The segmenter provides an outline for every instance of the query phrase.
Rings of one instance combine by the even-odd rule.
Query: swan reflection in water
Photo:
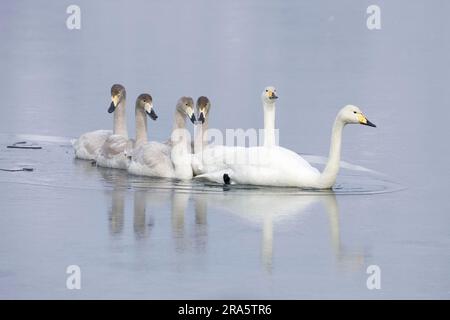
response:
[[[342,246],[340,237],[339,214],[339,209],[335,193],[330,192],[326,194],[310,195],[289,195],[271,194],[267,192],[259,192],[239,193],[230,191],[219,194],[206,194],[201,196],[207,198],[208,205],[215,209],[220,209],[238,216],[242,219],[261,228],[262,232],[261,241],[261,250],[262,263],[267,271],[271,272],[273,268],[274,234],[274,230],[277,224],[280,224],[300,215],[304,216],[317,211],[312,209],[318,204],[321,204],[327,213],[330,229],[331,246],[336,258],[339,267],[357,269],[363,266],[364,260],[364,254],[347,252]]]
[[[325,193],[298,195],[291,195],[278,192],[272,193],[267,189],[237,190],[233,188],[219,192],[215,189],[203,192],[184,186],[179,189],[176,182],[157,180],[160,184],[165,186],[164,190],[156,190],[151,187],[146,189],[145,185],[149,186],[149,181],[133,178],[130,182],[130,176],[125,172],[112,169],[100,169],[101,175],[105,182],[112,188],[111,197],[111,203],[108,214],[111,234],[115,235],[121,233],[123,229],[126,193],[133,192],[133,224],[134,234],[137,239],[149,237],[151,229],[155,227],[155,219],[154,214],[159,206],[168,206],[170,213],[171,232],[175,250],[180,253],[193,248],[199,252],[206,252],[208,240],[208,211],[230,213],[261,229],[261,245],[260,249],[262,265],[270,273],[274,267],[273,259],[274,253],[274,231],[277,225],[299,216],[306,217],[313,212],[317,212],[314,208],[317,204],[322,205],[328,217],[331,246],[339,268],[361,269],[364,263],[364,253],[357,252],[348,252],[342,246],[340,234],[340,228],[339,209],[336,196],[333,192]],[[186,225],[187,217],[190,199],[193,203],[193,207],[195,212],[194,223]],[[307,223],[302,221],[303,226]]]

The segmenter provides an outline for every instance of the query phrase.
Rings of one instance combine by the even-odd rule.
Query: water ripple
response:
[[[324,195],[332,193],[342,195],[373,194],[394,192],[404,189],[404,187],[383,174],[361,166],[341,161],[341,170],[333,190],[312,190],[296,188],[267,187],[238,185],[226,186],[194,180],[190,181],[179,181],[167,179],[133,176],[122,170],[102,168],[97,167],[89,161],[74,159],[73,153],[69,138],[62,137],[27,135],[0,135],[0,142],[5,151],[0,154],[0,168],[9,169],[26,168],[34,168],[33,172],[0,172],[0,183],[18,183],[31,185],[73,189],[111,190],[120,188],[127,189],[143,189],[198,193],[216,193],[225,191],[235,193],[250,193],[280,195]],[[8,144],[24,140],[34,142],[44,147],[40,150],[5,149]],[[325,157],[310,155],[301,155],[310,163],[320,167],[327,161]]]

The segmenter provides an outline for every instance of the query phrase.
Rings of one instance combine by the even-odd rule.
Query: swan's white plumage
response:
[[[366,118],[358,107],[351,105],[347,105],[339,111],[334,123],[332,130],[330,149],[328,161],[322,173],[313,167],[298,154],[288,149],[277,146],[254,147],[250,148],[234,147],[221,147],[207,148],[203,153],[194,155],[196,159],[192,162],[192,166],[198,166],[193,170],[202,172],[197,177],[220,183],[230,181],[225,181],[223,174],[228,174],[231,183],[291,187],[326,189],[333,188],[339,169],[342,134],[343,129],[346,124],[361,124],[373,127],[377,127]]]
[[[108,137],[112,134],[112,130],[98,130],[89,132],[82,134],[79,138],[72,141],[73,146],[76,158],[87,160],[95,160],[98,156],[103,145]]]
[[[194,172],[199,172],[198,179],[206,179],[218,183],[223,183],[223,176],[225,173],[229,175],[232,183],[241,184],[276,186],[308,187],[316,181],[320,175],[319,171],[313,167],[298,154],[290,150],[278,146],[270,147],[253,147],[249,148],[241,147],[216,146],[212,147],[208,147],[203,153],[194,155],[192,161]]]

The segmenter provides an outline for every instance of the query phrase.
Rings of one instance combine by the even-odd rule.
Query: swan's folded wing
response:
[[[76,156],[80,158],[94,159],[100,151],[103,145],[107,139],[113,132],[109,130],[95,130],[97,131],[88,132],[82,135],[77,139],[72,142],[75,152]]]
[[[164,164],[172,166],[170,158],[170,148],[166,144],[155,142],[150,142],[145,145],[142,151],[141,155],[143,163],[148,167],[154,167],[158,165]]]
[[[105,142],[102,148],[102,154],[105,156],[109,157],[113,157],[120,154],[123,154],[126,149],[129,142],[126,138],[120,135],[112,135],[108,137],[108,138]]]

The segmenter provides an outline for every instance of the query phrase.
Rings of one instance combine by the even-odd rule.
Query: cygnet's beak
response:
[[[156,120],[158,117],[154,110],[153,105],[149,103],[146,103],[145,105],[145,109],[146,113],[152,120]]]
[[[157,120],[158,117],[153,108],[150,112],[147,112],[147,113],[150,117],[152,120]]]
[[[113,113],[115,110],[118,104],[119,100],[117,95],[111,98],[112,101],[108,109],[108,113]]]
[[[186,116],[187,115],[192,123],[195,124],[196,119],[194,111],[192,107],[190,106],[185,109]]]
[[[108,113],[113,113],[115,111],[116,105],[115,107],[114,102],[111,102],[111,103],[108,109]]]
[[[205,119],[204,113],[202,110],[199,115],[198,120],[201,121],[202,125],[204,123]]]

